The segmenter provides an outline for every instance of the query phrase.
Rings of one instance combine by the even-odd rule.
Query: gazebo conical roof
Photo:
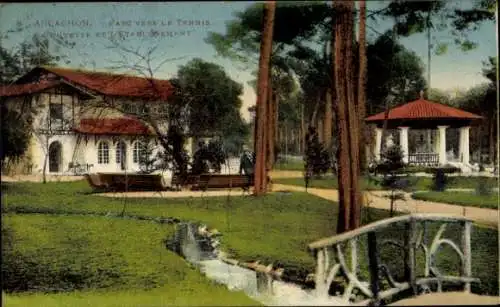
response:
[[[420,99],[406,103],[406,104],[390,109],[388,116],[388,122],[399,123],[413,123],[414,125],[420,123],[426,125],[430,123],[437,124],[450,124],[450,122],[460,123],[469,122],[482,119],[482,116],[477,115],[460,109],[424,99],[421,97]],[[377,114],[370,116],[364,120],[368,123],[373,123],[380,124],[384,122],[385,118],[385,111]]]

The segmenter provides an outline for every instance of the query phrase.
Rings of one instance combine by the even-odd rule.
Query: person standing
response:
[[[250,152],[246,146],[243,149],[243,153],[240,159],[240,163],[239,174],[249,175],[253,175],[254,173],[254,166],[255,162],[254,155]]]

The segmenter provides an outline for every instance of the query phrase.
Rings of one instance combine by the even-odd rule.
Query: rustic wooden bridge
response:
[[[308,247],[316,258],[315,289],[317,296],[332,296],[341,297],[344,301],[357,305],[379,305],[395,300],[431,292],[456,291],[458,285],[469,294],[472,283],[480,281],[471,276],[471,235],[472,221],[464,218],[444,215],[424,214],[412,214],[383,220],[369,224],[358,229],[311,243]],[[444,245],[450,247],[460,262],[460,267],[456,275],[448,275],[439,270],[437,257],[443,250]],[[391,255],[388,261],[381,260],[382,255]],[[458,237],[459,244],[455,243],[451,237]],[[423,272],[419,274],[417,269],[423,266]],[[445,287],[442,285],[455,285],[455,288]],[[447,252],[446,259],[454,254]],[[369,272],[365,277],[361,272]],[[446,232],[450,238],[444,237]],[[403,265],[395,265],[399,261]],[[430,233],[436,233],[430,238]],[[423,253],[417,258],[419,252]]]

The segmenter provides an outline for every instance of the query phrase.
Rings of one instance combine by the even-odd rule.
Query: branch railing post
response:
[[[379,292],[380,288],[379,283],[379,273],[378,256],[377,247],[376,232],[372,231],[368,233],[368,253],[369,259],[370,281],[371,289],[373,297],[370,303],[371,306],[380,306]]]
[[[351,302],[357,305],[366,305],[377,306],[387,299],[392,299],[396,294],[408,291],[413,295],[419,295],[420,288],[430,290],[430,286],[437,283],[437,291],[441,292],[442,282],[464,285],[464,292],[471,292],[471,282],[480,282],[480,280],[472,277],[471,264],[471,241],[472,221],[464,217],[435,214],[411,214],[378,221],[361,227],[357,229],[311,243],[308,247],[316,258],[317,263],[315,276],[316,286],[316,292],[319,297],[328,297],[328,293],[333,281],[342,282],[336,278],[344,279],[346,284],[343,292],[334,295],[346,302]],[[404,250],[404,281],[400,282],[394,279],[387,264],[382,262],[379,256],[380,250],[387,244],[394,245]],[[443,244],[453,249],[461,261],[459,276],[444,274],[440,272],[435,262],[436,257]],[[358,258],[359,240],[361,236],[367,237],[367,246],[368,258],[369,280],[363,281],[358,274],[357,269],[360,262]],[[377,244],[377,234],[395,224],[404,226],[403,242],[391,238],[382,240]],[[449,223],[456,223],[461,226],[461,244],[443,236]],[[419,248],[424,252],[424,276],[417,276],[417,260],[416,253]],[[427,227],[429,222],[438,222],[442,223],[431,241],[427,240]],[[341,246],[350,247],[350,266],[344,255],[345,249]],[[354,289],[360,290],[356,296],[352,296]]]
[[[465,221],[463,224],[462,245],[463,255],[463,271],[462,273],[465,278],[470,278],[472,274],[471,265],[471,237],[472,223],[469,221]],[[464,291],[468,293],[471,291],[471,285],[470,281],[465,281]]]
[[[405,224],[404,253],[404,270],[405,280],[409,282],[411,290],[413,295],[417,295],[416,270],[416,242],[415,238],[416,230],[416,221],[412,218]]]

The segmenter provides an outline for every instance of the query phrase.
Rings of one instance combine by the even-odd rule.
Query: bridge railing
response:
[[[443,283],[463,285],[465,292],[470,292],[472,282],[480,281],[471,277],[471,233],[472,221],[465,218],[444,215],[426,214],[411,214],[378,221],[345,233],[311,243],[308,247],[316,258],[315,289],[317,296],[327,296],[332,294],[355,305],[377,305],[383,300],[389,300],[399,293],[407,292],[411,295],[418,295],[424,292],[443,291]],[[460,265],[457,276],[443,274],[438,268],[440,263],[436,257],[442,252],[445,245],[452,249],[459,259]],[[388,251],[389,247],[402,251],[402,256]],[[390,261],[381,261],[381,254],[394,258]],[[444,236],[446,232],[449,237],[458,237],[459,244]],[[403,266],[389,268],[392,264],[399,261]],[[458,228],[446,231],[450,224]],[[423,266],[423,273],[417,274],[417,269]],[[428,237],[431,232],[435,232],[431,241]],[[395,271],[401,272],[398,277],[394,276]],[[417,252],[424,252],[421,256],[417,258]],[[359,269],[362,264],[366,273]],[[387,232],[388,228],[393,228],[393,232]],[[449,261],[449,250],[445,258]]]

